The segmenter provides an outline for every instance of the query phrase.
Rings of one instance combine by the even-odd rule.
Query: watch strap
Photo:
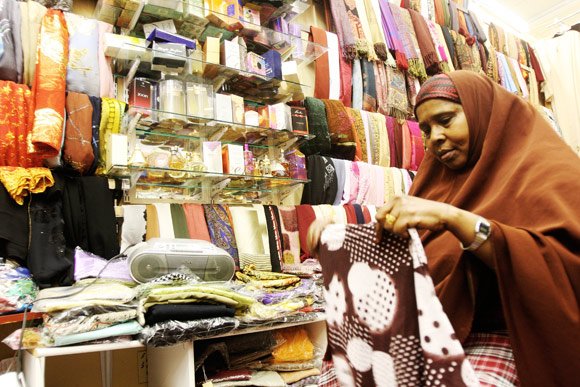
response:
[[[475,237],[473,241],[469,246],[464,246],[460,241],[460,245],[463,250],[473,251],[479,248],[488,238],[491,233],[491,227],[489,222],[484,218],[480,217],[476,223],[475,228]]]

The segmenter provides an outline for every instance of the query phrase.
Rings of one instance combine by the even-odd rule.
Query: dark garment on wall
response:
[[[90,101],[92,105],[93,110],[92,119],[92,143],[93,153],[95,157],[87,175],[93,175],[96,170],[98,163],[98,159],[100,154],[99,135],[100,131],[101,109],[101,98],[89,96]]]
[[[317,155],[312,155],[307,157],[307,176],[310,182],[305,184],[301,202],[301,204],[309,204],[313,205],[324,204],[333,204],[337,190],[337,178],[334,164],[330,158]]]
[[[3,184],[0,184],[0,257],[7,258],[12,258],[18,260],[20,264],[24,264],[27,255],[28,249],[29,228],[28,223],[28,203],[31,197],[25,198],[24,205],[18,205],[7,192]]]

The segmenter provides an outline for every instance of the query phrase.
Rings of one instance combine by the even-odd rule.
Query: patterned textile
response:
[[[422,103],[427,100],[435,98],[438,99],[445,99],[455,103],[461,103],[458,92],[450,78],[445,74],[439,74],[426,81],[421,88],[419,93],[416,98],[416,105],[415,109]]]
[[[489,387],[511,387],[520,385],[513,353],[508,336],[506,332],[495,332],[491,333],[471,333],[463,344],[464,351],[468,359],[472,365],[479,380],[482,386]]]
[[[472,47],[468,45],[464,36],[459,34],[454,31],[450,31],[454,44],[457,57],[458,67],[464,70],[469,70],[477,72],[481,69],[481,65],[479,60],[479,65],[473,54]],[[478,58],[480,53],[477,53]]]
[[[89,19],[82,16],[71,13],[66,13],[65,17],[69,34],[69,54],[66,75],[66,90],[70,91],[87,94],[91,96],[100,96],[100,86],[99,63],[98,53],[99,49],[99,37],[97,21],[93,19]]]
[[[385,66],[384,64],[379,62],[375,62],[375,77],[377,96],[377,112],[384,114],[388,114],[388,92],[389,94],[388,85],[388,81]]]
[[[439,64],[440,60],[430,31],[427,22],[423,16],[417,12],[409,9],[409,14],[412,21],[412,24],[415,30],[415,34],[417,38],[418,45],[417,46],[421,53],[427,74],[432,75],[439,73],[441,70]]]
[[[33,126],[29,134],[28,151],[43,158],[56,157],[60,152],[63,134],[63,128],[65,105],[65,93],[66,85],[65,78],[68,54],[68,34],[65,20],[62,11],[48,10],[42,22],[39,37],[35,77],[32,90],[33,103],[31,107],[31,117],[28,124]]]
[[[331,150],[330,155],[337,158],[352,160],[354,159],[356,151],[356,144],[354,140],[354,135],[355,131],[353,123],[349,116],[347,111],[342,102],[334,100],[321,100],[324,102],[326,109],[326,115],[331,142]]]
[[[210,236],[212,243],[225,250],[231,255],[235,262],[237,267],[239,268],[239,263],[238,252],[231,222],[226,205],[218,205],[204,204],[203,206]]]
[[[390,8],[400,36],[405,55],[409,64],[409,74],[422,79],[426,79],[426,75],[424,65],[418,54],[418,48],[415,43],[416,39],[408,11],[399,7],[395,4],[389,3]]]
[[[411,136],[412,149],[411,162],[410,169],[416,171],[420,165],[423,159],[425,151],[421,132],[418,123],[413,121],[407,121]]]
[[[73,92],[68,92],[66,99],[66,107],[67,117],[65,131],[65,138],[63,148],[63,157],[65,162],[71,167],[82,175],[86,174],[89,170],[93,163],[95,158],[92,147],[92,120],[93,108],[89,98],[86,94],[82,94]]]
[[[3,0],[0,4],[0,79],[18,83],[22,83],[23,79],[23,54],[20,24],[21,26],[21,9],[17,0]],[[23,15],[26,17],[29,15]]]
[[[374,63],[366,59],[362,59],[361,64],[363,80],[363,110],[374,112],[376,111],[377,103],[377,94],[374,67]]]
[[[338,36],[340,46],[342,50],[342,57],[346,60],[351,61],[356,57],[355,46],[355,39],[351,28],[344,1],[342,0],[330,0],[330,8],[332,15],[336,32]]]
[[[457,339],[436,295],[432,281],[427,271],[427,261],[417,232],[413,229],[409,230],[411,237],[409,241],[389,233],[384,233],[380,242],[376,242],[375,225],[333,225],[326,227],[322,234],[319,257],[324,277],[327,320],[329,344],[338,380],[342,386],[406,386],[429,385],[438,379],[442,385],[463,386],[479,386],[478,380]]]
[[[408,70],[409,65],[397,26],[387,0],[379,0],[379,6],[381,11],[383,28],[387,44],[389,49],[395,51],[396,66],[402,70]]]
[[[27,153],[26,144],[26,139],[28,135],[28,111],[31,101],[31,93],[28,86],[18,84],[8,81],[0,81],[0,166],[38,167],[42,166],[42,160]]]
[[[308,125],[310,133],[316,136],[315,138],[304,143],[300,148],[301,152],[308,156],[312,154],[328,154],[330,151],[331,145],[325,104],[319,99],[309,97],[305,97],[304,104],[307,110]]]
[[[300,243],[298,221],[296,207],[292,206],[285,207],[279,206],[278,209],[280,217],[283,252],[283,264],[296,264],[300,263]]]
[[[32,1],[33,2],[19,2],[21,9],[21,32],[23,59],[23,84],[32,85],[36,68],[36,61],[38,38],[41,23],[47,8],[36,2]]]
[[[28,168],[5,166],[0,168],[0,181],[4,186],[10,195],[18,204],[22,205],[24,202],[24,197],[28,195],[28,191],[31,193],[39,193],[43,192],[49,187],[54,186],[54,179],[50,170],[51,169],[40,167]]]
[[[318,387],[340,387],[336,374],[336,370],[335,369],[332,360],[323,361],[321,372],[318,382]]]
[[[404,73],[398,69],[394,69],[387,65],[386,69],[388,82],[388,115],[400,118],[404,118],[408,112],[408,100]]]
[[[354,128],[357,136],[359,140],[360,148],[360,154],[359,159],[363,161],[368,162],[368,157],[367,152],[366,141],[367,141],[365,132],[364,123],[360,110],[354,109],[349,109],[349,114],[352,118],[354,122]],[[359,148],[357,144],[357,155],[359,152]]]
[[[371,37],[369,30],[369,36],[365,36],[365,29],[368,29],[368,25],[363,25],[366,21],[366,12],[364,9],[364,3],[360,4],[363,6],[360,15],[358,10],[359,4],[356,0],[346,0],[344,1],[347,13],[350,23],[352,32],[355,39],[355,48],[359,58],[367,58],[370,60],[375,60],[377,59],[372,43],[367,39]],[[363,11],[364,13],[364,22],[363,19]]]
[[[122,121],[126,104],[119,100],[107,98],[101,98],[102,104],[101,119],[99,129],[99,167],[104,170],[105,166],[105,160],[107,149],[107,134],[113,134],[120,133]]]

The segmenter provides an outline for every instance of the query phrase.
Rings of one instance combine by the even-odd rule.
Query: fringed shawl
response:
[[[425,69],[428,75],[433,75],[439,73],[441,70],[439,66],[439,61],[427,23],[423,16],[413,10],[409,10],[409,12],[413,25],[425,67]]]
[[[355,40],[347,13],[345,5],[343,0],[330,0],[330,8],[334,22],[335,30],[338,36],[341,49],[341,53],[344,59],[351,61],[356,57]]]
[[[426,79],[426,74],[424,71],[424,65],[422,65],[422,60],[417,53],[417,48],[413,41],[413,36],[409,30],[405,18],[406,15],[410,19],[407,9],[403,9],[391,3],[389,3],[392,15],[399,33],[403,48],[403,51],[409,64],[409,73],[421,79]]]
[[[395,57],[397,65],[400,69],[405,70],[409,69],[409,64],[405,53],[405,49],[401,40],[397,26],[392,13],[390,5],[387,0],[379,0],[379,4],[381,9],[383,28],[385,32],[386,40],[390,50],[395,50]]]

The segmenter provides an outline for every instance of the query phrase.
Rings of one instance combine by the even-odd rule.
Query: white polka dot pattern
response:
[[[463,354],[463,349],[458,339],[455,339],[454,331],[436,295],[431,279],[420,274],[414,272],[415,285],[418,313],[419,325],[419,329],[421,336],[421,343],[424,350],[432,354],[440,356],[455,356]]]
[[[348,363],[346,359],[341,356],[333,356],[333,361],[337,377],[340,382],[340,387],[356,387],[354,376],[351,368]]]
[[[394,281],[385,273],[378,270],[372,270],[367,263],[356,262],[352,266],[348,275],[348,287],[353,297],[353,306],[362,323],[366,324],[373,332],[380,332],[385,330],[391,325],[393,317],[396,311],[397,301],[397,296]]]
[[[326,245],[329,251],[336,251],[342,247],[344,243],[346,230],[346,226],[343,224],[329,224],[321,234],[320,243]]]
[[[353,337],[355,338],[350,339],[347,345],[346,351],[347,357],[353,366],[356,370],[361,372],[365,372],[371,369],[372,347],[368,343],[357,337]]]
[[[372,365],[373,377],[376,387],[390,387],[397,386],[397,381],[395,375],[394,365],[393,358],[387,353],[380,351],[374,351],[372,354]]]
[[[389,351],[394,358],[395,370],[399,387],[412,386],[416,386],[421,384],[420,382],[422,358],[422,353],[419,339],[417,337],[411,336],[406,337],[401,335],[396,335],[391,340]]]
[[[344,316],[346,312],[346,303],[345,299],[346,295],[343,283],[338,276],[334,275],[327,290],[326,287],[324,293],[326,304],[327,323],[331,325],[338,325],[342,324]]]

